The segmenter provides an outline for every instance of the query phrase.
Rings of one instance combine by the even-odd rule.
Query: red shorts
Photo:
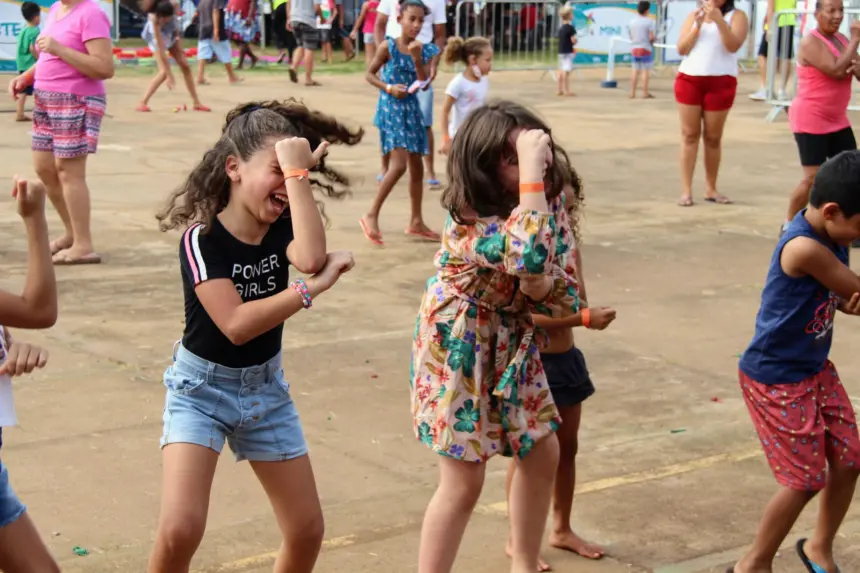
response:
[[[701,107],[705,111],[723,111],[732,108],[737,89],[737,78],[733,76],[691,76],[678,72],[674,84],[675,100],[681,104]]]
[[[739,373],[740,383],[745,401],[774,475],[780,484],[793,490],[818,491],[825,487],[827,464],[854,467],[860,464],[860,441],[853,407],[833,364],[828,361],[821,373],[795,384],[764,385],[753,380],[743,373]]]

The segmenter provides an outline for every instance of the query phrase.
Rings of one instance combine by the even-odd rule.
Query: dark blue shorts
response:
[[[25,513],[26,508],[18,498],[15,493],[10,484],[8,470],[0,459],[0,528],[7,526],[19,519]],[[2,447],[2,429],[0,429],[0,447]]]
[[[32,84],[25,89],[21,92],[21,93],[28,96],[32,96],[34,92],[33,91],[34,89]],[[28,70],[18,70],[18,74],[20,75],[26,72]]]
[[[595,388],[590,378],[583,354],[578,348],[573,347],[566,352],[556,354],[542,353],[541,358],[548,382],[549,387],[557,407],[568,407],[577,405],[583,402],[595,392]]]

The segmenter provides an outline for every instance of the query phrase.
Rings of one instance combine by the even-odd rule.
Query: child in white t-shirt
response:
[[[443,58],[449,65],[459,62],[466,64],[466,69],[451,80],[446,89],[446,97],[441,116],[441,130],[443,137],[440,153],[446,155],[450,147],[452,138],[469,113],[474,109],[481,106],[485,102],[489,87],[487,76],[492,68],[493,49],[489,39],[482,37],[472,37],[465,40],[459,37],[450,37]]]
[[[332,32],[333,23],[337,16],[339,8],[335,0],[322,0],[320,7],[320,16],[317,17],[317,27],[320,38],[322,53],[322,59],[333,65]]]

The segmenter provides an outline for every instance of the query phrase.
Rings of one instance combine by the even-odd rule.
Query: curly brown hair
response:
[[[442,205],[459,225],[472,223],[469,213],[474,213],[481,217],[494,216],[507,218],[519,203],[519,195],[506,190],[498,172],[503,162],[516,162],[516,149],[511,140],[511,133],[516,129],[540,129],[551,135],[551,129],[542,119],[522,105],[509,101],[496,101],[480,107],[470,113],[458,130],[453,140],[448,160],[449,183],[441,198]],[[548,200],[559,196],[566,186],[570,186],[574,200],[564,205],[570,215],[570,224],[575,238],[579,241],[579,213],[584,201],[584,196],[582,183],[565,150],[553,139],[553,164],[546,174],[546,196]]]
[[[446,64],[451,65],[459,62],[468,63],[469,56],[474,56],[479,57],[486,49],[491,47],[490,40],[484,37],[477,36],[466,39],[455,36],[448,38],[443,57]]]
[[[211,227],[212,219],[227,206],[230,195],[231,183],[226,171],[227,157],[234,156],[246,161],[257,151],[272,143],[273,138],[300,137],[307,139],[311,149],[315,149],[324,141],[334,144],[357,145],[365,134],[362,128],[351,129],[330,116],[308,108],[298,100],[291,98],[284,101],[264,101],[241,104],[228,113],[219,139],[188,176],[184,184],[171,195],[164,209],[156,216],[161,231],[167,231],[198,222],[205,224],[204,231]],[[311,185],[321,190],[327,197],[338,199],[348,194],[349,179],[346,175],[326,165],[326,153],[310,171],[319,174],[321,178],[310,177]]]

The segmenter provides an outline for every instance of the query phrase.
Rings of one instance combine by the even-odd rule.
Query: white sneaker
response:
[[[755,92],[751,94],[749,94],[749,98],[754,101],[766,101],[766,89],[760,89]]]
[[[791,99],[787,91],[783,90],[779,90],[781,91],[778,94],[778,100],[781,101],[786,101]]]

